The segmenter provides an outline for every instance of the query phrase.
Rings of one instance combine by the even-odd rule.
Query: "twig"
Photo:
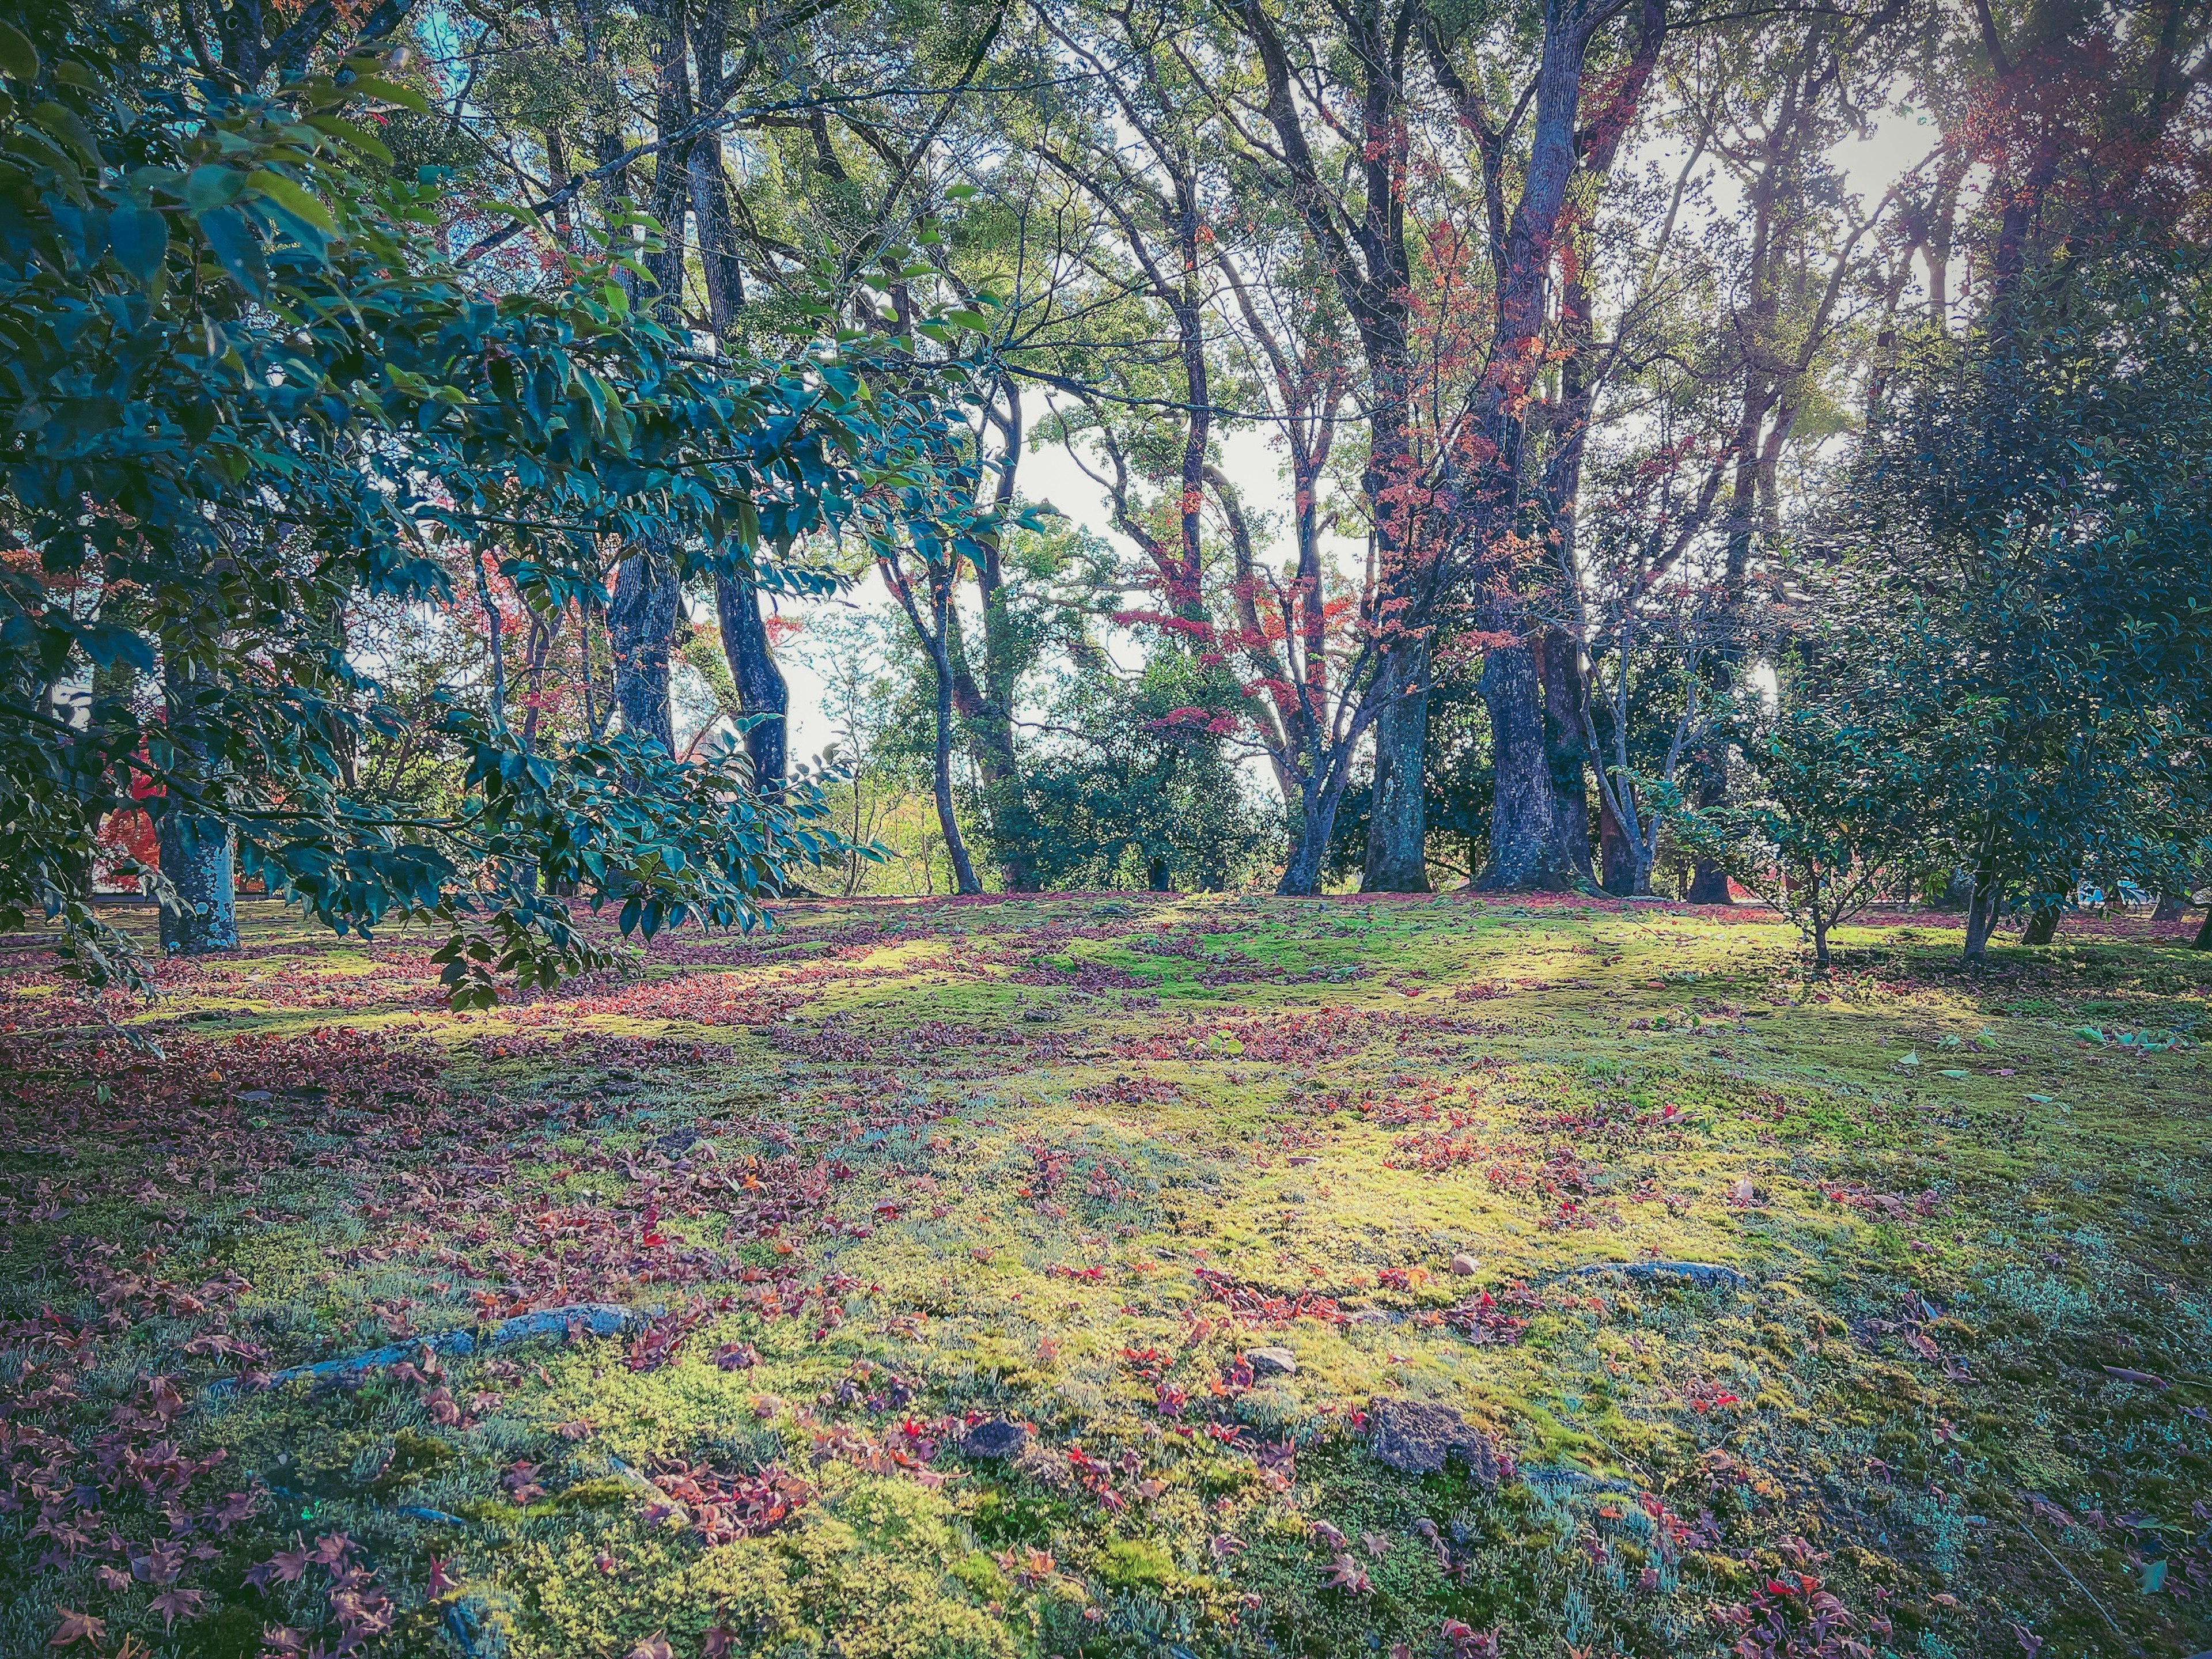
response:
[[[2022,1529],[2045,1555],[2087,1599],[2116,1633],[2124,1633],[2104,1606],[2056,1553],[2050,1549],[2031,1526],[2022,1526]]]

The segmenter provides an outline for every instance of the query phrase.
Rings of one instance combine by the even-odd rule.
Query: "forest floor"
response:
[[[0,964],[0,1653],[678,1655],[2190,1655],[2212,1646],[2211,957],[2143,922],[2069,921],[2057,945],[1959,968],[1955,918],[1899,916],[1843,930],[1837,974],[1808,984],[1796,935],[1759,911],[1453,896],[1400,900],[1106,895],[791,904],[769,935],[663,939],[633,974],[465,1016],[446,1011],[422,939],[333,940],[257,902],[236,955],[161,966],[157,1003],[79,1002],[30,951]]]

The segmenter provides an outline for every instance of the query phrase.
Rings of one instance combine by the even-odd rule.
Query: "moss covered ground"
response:
[[[422,940],[333,941],[260,904],[235,956],[162,966],[157,1004],[78,1002],[33,951],[1,965],[0,1652],[630,1656],[1769,1655],[2193,1655],[2212,1645],[2212,1295],[2207,1285],[2212,958],[2144,924],[2089,922],[1966,972],[1951,920],[1904,915],[1843,931],[1838,972],[1808,981],[1797,939],[1763,914],[1586,902],[1115,896],[792,904],[770,935],[664,939],[617,977],[473,1015],[447,1012]],[[1446,1427],[1426,1473],[1388,1430],[1411,1419]],[[380,1351],[380,1364],[288,1379],[288,1369]]]

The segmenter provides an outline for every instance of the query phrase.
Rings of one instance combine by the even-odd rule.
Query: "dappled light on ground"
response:
[[[0,1650],[594,1655],[1552,1654],[2193,1653],[2212,1642],[2203,1035],[2212,963],[2144,921],[2069,922],[2057,945],[1959,968],[1955,918],[1893,916],[1839,932],[1838,972],[1808,981],[1796,937],[1759,913],[1594,902],[1062,896],[791,906],[773,934],[666,938],[624,976],[454,1016],[417,941],[332,942],[258,904],[239,954],[161,967],[163,1001],[86,1007],[24,952],[0,983],[7,1139]]]

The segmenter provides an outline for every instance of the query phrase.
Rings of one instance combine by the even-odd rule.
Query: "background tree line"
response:
[[[732,8],[723,1],[301,8],[184,0],[121,21],[96,9],[30,18],[9,119],[35,146],[54,68],[32,45],[70,32],[223,110],[374,76],[373,145],[345,162],[358,201],[402,189],[415,269],[507,308],[595,304],[611,335],[652,342],[652,371],[607,380],[619,404],[667,377],[793,390],[786,414],[737,419],[757,450],[807,430],[811,365],[842,351],[865,433],[830,432],[824,470],[744,483],[752,526],[609,458],[558,520],[516,512],[562,428],[410,451],[411,574],[276,601],[319,611],[331,798],[453,829],[484,771],[475,732],[516,761],[636,742],[684,771],[739,743],[750,798],[811,827],[761,883],[1177,886],[1588,888],[1641,895],[1673,871],[1692,899],[1725,901],[1731,876],[1826,931],[1876,893],[1955,896],[1977,957],[2008,907],[2044,938],[2084,879],[2184,896],[2206,879],[2205,673],[2212,594],[2203,511],[2208,13],[2203,4],[1781,7],[1717,18],[1659,0],[1251,0]],[[100,653],[129,583],[57,586],[52,528],[15,471],[9,507],[45,612],[74,617],[20,675],[19,705],[82,731],[122,708],[184,736],[172,653]],[[211,904],[238,823],[163,811],[161,861],[190,915]],[[838,769],[827,778],[790,756],[784,655],[798,650],[830,690]],[[532,914],[554,866],[486,842],[469,878]],[[1850,144],[1911,119],[1928,147],[1872,191],[1843,163]],[[1096,486],[1107,536],[1052,516],[1033,480],[1043,458]],[[730,415],[703,384],[672,415],[711,471]],[[109,743],[90,823],[130,816]],[[189,737],[164,765],[240,777],[260,762],[195,757]],[[16,147],[19,199],[43,201],[45,157]]]

